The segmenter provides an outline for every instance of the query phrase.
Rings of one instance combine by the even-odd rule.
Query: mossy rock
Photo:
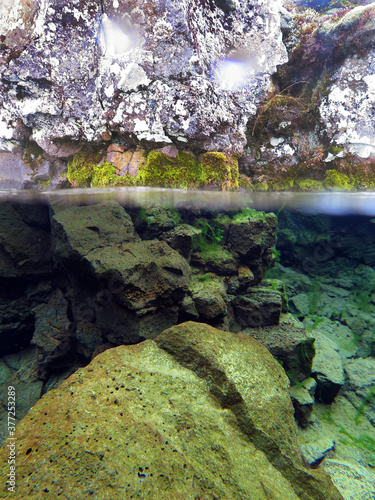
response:
[[[67,179],[73,187],[85,188],[88,187],[97,188],[117,186],[134,186],[136,183],[135,178],[129,175],[122,176],[116,175],[116,168],[110,163],[106,161],[101,162],[103,155],[101,150],[92,150],[90,151],[82,151],[76,154],[68,163]]]
[[[139,172],[137,178],[138,185],[175,188],[194,188],[202,186],[204,182],[201,167],[190,153],[181,152],[174,158],[170,157],[163,153],[158,151],[151,151],[143,161],[139,164]]]
[[[136,182],[135,178],[128,174],[123,176],[116,175],[116,168],[110,163],[106,161],[100,164],[93,167],[93,175],[90,183],[90,187],[110,187],[115,186],[119,187],[124,186],[135,186]]]
[[[238,263],[234,256],[230,251],[215,243],[208,243],[199,251],[194,251],[192,257],[191,262],[196,265],[202,266],[208,271],[216,273],[220,275],[234,275],[238,266]]]
[[[280,292],[281,296],[282,304],[282,313],[287,313],[289,309],[289,304],[288,299],[286,294],[285,285],[281,280],[277,279],[263,279],[259,287],[272,289],[272,290]]]
[[[99,152],[95,151],[81,151],[74,155],[74,156],[68,163],[67,179],[73,187],[90,187],[91,180],[94,174],[94,166],[98,164],[103,156]]]
[[[342,173],[335,170],[327,170],[323,183],[326,188],[330,190],[347,191],[351,191],[354,189],[354,185],[351,182],[350,178],[346,175]]]
[[[303,179],[305,180],[300,180],[298,183],[298,188],[300,191],[307,192],[320,192],[324,191],[324,186],[322,181],[320,181],[312,179]]]
[[[240,174],[239,177],[238,181],[239,187],[243,189],[244,190],[253,192],[255,190],[250,178],[244,175]]]
[[[202,155],[200,164],[205,185],[210,185],[226,191],[230,191],[237,190],[239,186],[239,180],[238,161],[233,158],[229,158],[222,153],[212,152],[207,152]]]
[[[202,319],[208,321],[224,317],[227,313],[227,298],[223,282],[214,275],[210,273],[211,274],[198,275],[196,279],[193,279],[189,287],[189,289],[197,311]]]

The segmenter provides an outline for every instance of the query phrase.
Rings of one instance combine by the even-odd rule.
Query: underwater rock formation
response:
[[[17,493],[30,499],[39,499],[42,491],[72,499],[77,497],[77,493],[103,498],[109,493],[113,500],[133,497],[161,499],[170,498],[213,497],[231,500],[249,498],[260,500],[272,497],[294,500],[341,500],[341,496],[325,472],[305,469],[299,454],[292,407],[288,392],[289,381],[281,367],[261,344],[247,336],[230,334],[203,324],[187,322],[167,330],[153,340],[148,340],[136,346],[121,346],[98,355],[89,365],[72,376],[57,389],[44,396],[17,427],[18,442]],[[7,467],[5,457],[7,446],[1,449],[1,491],[5,491]]]

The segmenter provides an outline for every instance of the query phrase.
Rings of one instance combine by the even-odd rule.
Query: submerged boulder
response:
[[[43,491],[56,496],[63,495],[68,499],[77,498],[77,494],[115,500],[134,497],[159,499],[218,498],[233,500],[246,498],[260,500],[272,497],[294,500],[342,500],[326,473],[304,469],[298,450],[292,405],[288,393],[288,380],[281,368],[264,347],[247,336],[230,334],[199,323],[185,323],[165,331],[158,338],[133,346],[123,346],[101,353],[85,368],[75,373],[57,389],[49,392],[40,400],[17,427],[18,446],[17,495],[38,500]],[[5,445],[0,452],[3,459],[0,472],[2,493],[7,491],[8,449]]]

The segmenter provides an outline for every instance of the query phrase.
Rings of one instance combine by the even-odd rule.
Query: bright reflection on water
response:
[[[46,203],[50,201],[59,201],[74,204],[91,204],[106,200],[114,200],[124,206],[139,206],[151,204],[174,207],[194,206],[211,210],[225,210],[247,206],[260,210],[277,212],[281,208],[301,211],[307,213],[338,215],[361,215],[375,217],[375,193],[371,192],[347,193],[338,192],[316,193],[276,192],[267,193],[261,192],[225,192],[198,190],[185,190],[161,188],[134,187],[130,188],[74,189],[47,191],[10,190],[0,190],[0,202],[7,201]]]
[[[104,14],[100,22],[98,41],[103,53],[114,56],[123,54],[132,48],[135,44],[135,37],[134,33],[126,32],[114,21]]]
[[[260,71],[260,67],[258,59],[256,56],[252,56],[245,59],[225,59],[216,63],[213,72],[213,78],[215,82],[221,89],[230,90],[237,90],[245,86],[249,81],[252,78]]]

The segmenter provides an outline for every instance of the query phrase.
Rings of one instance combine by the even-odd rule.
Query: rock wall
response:
[[[245,141],[245,128],[248,117],[255,112],[257,100],[269,87],[271,74],[275,72],[277,65],[286,61],[286,53],[281,37],[278,8],[280,2],[268,1],[223,2],[188,0],[181,2],[173,0],[146,2],[71,0],[61,7],[59,2],[48,0],[23,3],[19,1],[3,5],[0,15],[0,31],[2,39],[2,54],[0,70],[0,124],[1,147],[3,151],[13,151],[19,139],[35,141],[50,158],[68,158],[78,151],[83,143],[98,143],[120,137],[127,143],[175,144],[199,151],[224,151],[240,155]],[[228,75],[227,64],[232,64],[230,71],[237,71],[236,79]]]

